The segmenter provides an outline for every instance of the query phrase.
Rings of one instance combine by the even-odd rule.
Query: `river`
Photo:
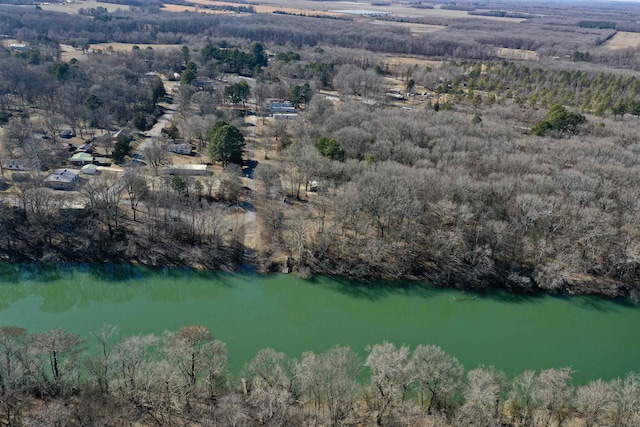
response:
[[[230,369],[236,374],[261,348],[270,347],[298,358],[303,351],[321,352],[336,344],[348,345],[364,356],[367,345],[389,341],[414,347],[419,344],[436,344],[459,359],[469,370],[481,364],[495,366],[511,376],[526,370],[572,366],[576,385],[599,377],[608,380],[640,368],[640,306],[631,302],[613,301],[590,297],[526,297],[500,292],[478,295],[417,284],[365,284],[322,278],[306,281],[290,275],[259,276],[254,274],[203,274],[186,271],[156,271],[129,266],[37,268],[23,265],[0,268],[0,326],[16,325],[35,333],[58,327],[88,337],[104,324],[117,325],[122,336],[177,330],[181,326],[199,324],[207,326],[217,338],[227,344],[231,360]],[[87,344],[90,348],[96,344],[90,340]]]

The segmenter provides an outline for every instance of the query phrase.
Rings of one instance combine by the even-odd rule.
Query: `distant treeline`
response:
[[[577,25],[582,28],[587,28],[608,29],[616,29],[616,23],[614,22],[602,21],[580,21]]]
[[[516,18],[525,19],[534,18],[537,16],[531,14],[514,12],[510,12],[498,10],[490,11],[474,11],[469,11],[469,15],[499,17]],[[592,28],[598,28],[597,26]]]
[[[329,45],[396,54],[415,54],[443,58],[462,58],[485,59],[495,57],[497,49],[502,47],[535,50],[541,55],[570,55],[576,51],[585,51],[610,37],[612,30],[575,28],[575,33],[568,26],[545,27],[545,31],[540,31],[540,27],[484,20],[449,20],[447,28],[427,35],[411,36],[409,29],[395,26],[379,26],[372,32],[370,23],[352,22],[348,27],[340,20],[325,19],[275,14],[253,14],[244,17],[224,16],[196,13],[161,13],[159,9],[147,6],[145,10],[137,10],[112,14],[119,17],[108,22],[65,14],[23,9],[3,8],[0,12],[0,31],[4,34],[14,34],[20,31],[20,38],[27,40],[54,34],[57,40],[63,41],[73,38],[86,38],[90,43],[115,42],[146,43],[185,43],[191,36],[234,37],[269,43],[287,43],[303,46]],[[44,15],[56,19],[43,19]]]

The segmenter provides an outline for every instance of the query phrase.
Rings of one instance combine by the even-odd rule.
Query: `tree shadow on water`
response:
[[[428,298],[435,296],[445,291],[426,282],[414,281],[416,282],[408,281],[375,280],[372,281],[364,280],[347,279],[339,277],[327,276],[321,276],[306,279],[307,282],[331,288],[331,289],[355,298],[366,299],[372,301],[377,301],[389,296],[396,295],[408,295],[417,297]]]

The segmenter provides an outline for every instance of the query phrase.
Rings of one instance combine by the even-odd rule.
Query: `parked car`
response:
[[[71,130],[64,130],[59,133],[60,138],[67,139],[71,139],[69,138],[75,137],[75,133]]]

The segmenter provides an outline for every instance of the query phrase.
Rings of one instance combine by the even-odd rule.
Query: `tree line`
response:
[[[316,46],[320,44],[363,49],[374,52],[421,55],[443,58],[462,58],[479,59],[496,58],[499,47],[535,50],[542,56],[548,57],[570,55],[574,52],[593,50],[614,34],[616,30],[596,28],[582,28],[574,24],[565,16],[559,23],[533,19],[526,24],[469,19],[447,20],[445,28],[427,35],[412,35],[406,27],[376,25],[376,32],[371,31],[371,23],[352,22],[347,29],[340,20],[273,14],[252,14],[240,17],[192,13],[169,13],[147,7],[99,15],[101,19],[43,11],[3,7],[1,13],[0,30],[5,34],[12,34],[28,42],[54,33],[57,42],[68,43],[76,39],[87,39],[89,43],[114,42],[147,43],[189,43],[190,39],[202,35],[213,38],[241,38],[268,43]],[[619,62],[623,60],[621,54],[600,49],[598,58]],[[634,61],[626,58],[627,66],[637,67]],[[42,22],[44,16],[56,16]]]
[[[15,326],[0,327],[0,418],[6,426],[39,426],[115,424],[136,422],[142,425],[264,425],[385,425],[430,423],[438,426],[461,425],[483,426],[496,425],[531,426],[560,425],[580,419],[590,426],[614,425],[623,427],[636,425],[640,419],[640,375],[633,373],[607,382],[599,379],[577,387],[572,384],[570,368],[529,370],[510,378],[492,366],[481,366],[467,371],[456,358],[434,345],[419,345],[412,349],[387,342],[367,347],[365,359],[348,346],[335,346],[322,353],[306,352],[296,359],[270,348],[260,350],[236,377],[228,371],[228,348],[204,326],[194,325],[163,333],[120,337],[116,326],[105,325],[88,340],[59,328],[36,334]]]

